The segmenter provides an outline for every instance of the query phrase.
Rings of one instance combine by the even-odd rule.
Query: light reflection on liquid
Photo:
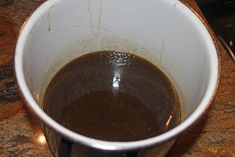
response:
[[[114,73],[113,82],[113,87],[114,89],[118,89],[119,88],[120,78],[121,77],[119,73],[117,72]]]

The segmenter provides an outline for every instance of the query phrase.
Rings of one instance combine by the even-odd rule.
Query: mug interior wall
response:
[[[180,2],[169,0],[150,0],[146,1],[140,0],[99,0],[95,1],[85,0],[67,0],[59,3],[51,7],[35,24],[29,35],[25,46],[23,71],[24,70],[27,83],[31,91],[37,100],[43,85],[45,86],[45,77],[52,78],[47,75],[53,75],[58,69],[58,67],[62,66],[75,57],[93,51],[108,49],[112,50],[117,49],[137,54],[149,60],[164,70],[176,86],[183,103],[185,117],[192,113],[197,106],[201,101],[207,89],[210,76],[210,59],[207,45],[203,36],[203,26],[192,12],[188,15],[181,10],[186,8]]]

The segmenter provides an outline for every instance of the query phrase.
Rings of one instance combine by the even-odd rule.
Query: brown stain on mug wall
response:
[[[50,33],[51,29],[51,7],[48,12],[48,30]]]
[[[165,44],[164,41],[161,47],[160,53],[159,64],[161,65],[162,64],[162,60],[165,49]]]

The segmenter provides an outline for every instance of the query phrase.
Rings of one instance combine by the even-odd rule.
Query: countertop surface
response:
[[[0,0],[0,157],[36,156],[45,157],[53,156],[44,140],[41,131],[37,126],[37,121],[25,108],[24,102],[20,98],[14,75],[13,59],[14,55],[14,50],[19,30],[23,23],[44,0]],[[213,31],[210,30],[213,36],[218,49],[218,53],[221,60],[221,77],[218,90],[210,109],[200,121],[200,122],[188,131],[179,137],[167,156],[170,157],[197,157],[201,156],[212,157],[216,156],[217,157],[235,157],[235,65],[223,48],[214,35]],[[183,0],[194,10],[203,18],[202,14],[193,0]]]

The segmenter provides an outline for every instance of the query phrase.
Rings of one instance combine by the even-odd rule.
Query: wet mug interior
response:
[[[218,61],[215,47],[213,41],[206,28],[201,21],[192,11],[179,1],[175,0],[150,0],[146,1],[140,0],[99,0],[95,1],[85,0],[49,0],[44,3],[31,17],[23,28],[17,44],[15,57],[16,73],[20,88],[28,103],[28,107],[34,111],[44,122],[51,126],[62,134],[66,132],[62,127],[51,119],[39,108],[44,91],[53,75],[68,62],[81,55],[91,52],[103,50],[114,50],[130,52],[148,60],[162,69],[169,77],[173,82],[177,89],[182,105],[183,119],[180,125],[163,136],[156,141],[152,140],[149,145],[162,142],[177,135],[197,120],[208,107],[212,97],[215,91],[218,77]],[[77,136],[76,140],[88,145],[89,144],[81,140],[88,140],[81,136]],[[123,149],[126,145],[122,143],[116,145],[115,149]],[[133,147],[142,147],[140,142]],[[92,146],[99,148],[96,144]]]

